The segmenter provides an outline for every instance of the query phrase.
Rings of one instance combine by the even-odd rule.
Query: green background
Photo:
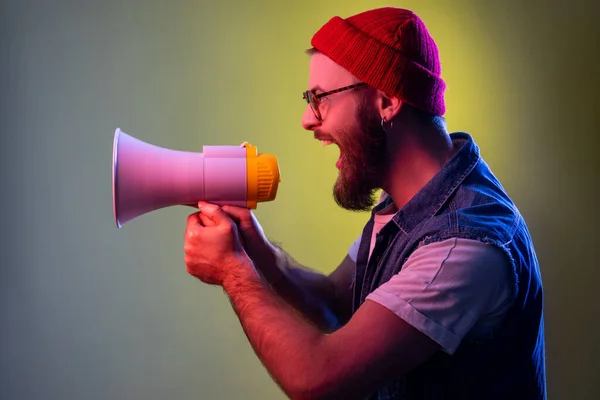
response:
[[[413,9],[424,19],[439,47],[447,89],[448,129],[473,134],[484,156],[524,214],[534,238],[545,284],[548,386],[550,399],[600,399],[597,282],[600,277],[597,209],[599,97],[598,3],[577,1],[265,1],[3,1],[0,16],[0,98],[2,217],[0,300],[0,399],[279,399],[284,397],[253,353],[221,288],[205,286],[187,274],[183,261],[183,236],[188,207],[172,207],[141,216],[117,230],[112,217],[111,166],[113,133],[116,127],[146,142],[172,149],[202,151],[202,145],[237,145],[244,141],[278,157],[283,180],[275,202],[260,204],[256,213],[270,238],[280,242],[298,261],[324,272],[332,271],[359,233],[368,214],[343,211],[332,201],[331,190],[336,174],[337,149],[321,147],[299,124],[305,105],[300,97],[308,81],[308,58],[304,53],[314,32],[333,15],[348,16],[372,7],[391,5]]]

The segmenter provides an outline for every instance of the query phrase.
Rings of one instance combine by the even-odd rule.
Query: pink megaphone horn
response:
[[[127,134],[117,128],[114,133],[112,176],[113,208],[115,222],[118,228],[127,222],[141,215],[157,209],[175,205],[194,205],[201,200],[222,205],[231,205],[255,209],[258,202],[271,201],[275,199],[280,179],[280,175],[276,157],[269,154],[259,154],[254,146],[244,143],[240,146],[203,146],[203,153],[166,149],[146,143]]]

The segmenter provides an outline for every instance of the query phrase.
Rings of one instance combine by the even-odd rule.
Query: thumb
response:
[[[235,221],[242,224],[246,224],[252,220],[252,215],[250,210],[246,208],[233,206],[229,205],[224,205],[221,209],[225,212]]]
[[[225,222],[229,219],[226,213],[222,210],[220,206],[202,201],[198,202],[198,207],[201,214],[211,220],[215,224],[213,225],[218,225]]]

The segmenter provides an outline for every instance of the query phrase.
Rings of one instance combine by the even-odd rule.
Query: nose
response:
[[[320,121],[318,121],[311,108],[308,104],[307,105],[304,112],[302,116],[302,122],[301,120],[302,125],[305,130],[315,130],[318,125],[320,124]]]

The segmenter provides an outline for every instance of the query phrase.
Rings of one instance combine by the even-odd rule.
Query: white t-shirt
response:
[[[464,338],[482,338],[492,334],[492,330],[501,320],[515,295],[511,277],[514,273],[510,261],[501,248],[475,240],[456,238],[445,240],[420,247],[411,254],[400,272],[367,296],[366,300],[371,300],[385,307],[438,343],[448,354],[453,354]],[[393,218],[396,210],[393,204],[375,215],[373,238],[378,231]],[[360,236],[351,246],[348,254],[355,263],[361,240]],[[371,240],[371,253],[374,246],[374,240]]]

